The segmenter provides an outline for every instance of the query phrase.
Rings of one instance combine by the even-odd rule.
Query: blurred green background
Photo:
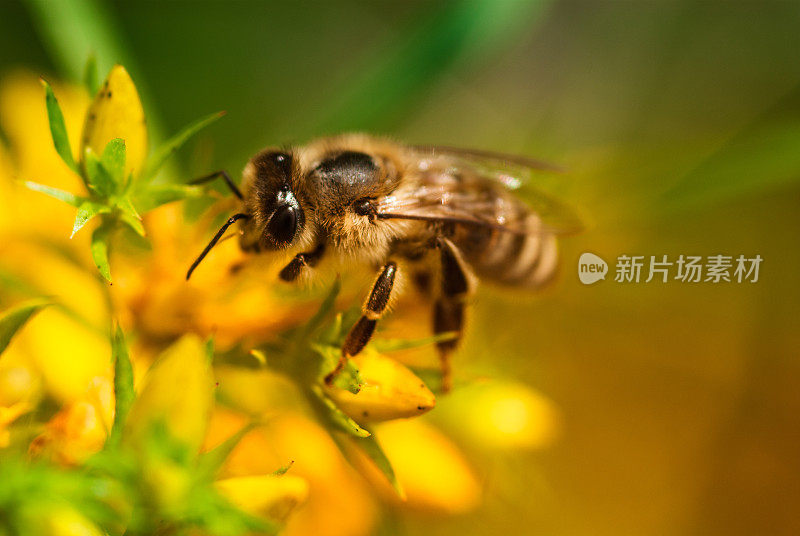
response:
[[[222,168],[237,173],[252,154],[267,144],[294,143],[345,130],[364,130],[415,143],[436,143],[499,150],[544,158],[566,166],[567,174],[541,178],[541,184],[576,206],[587,222],[587,231],[564,242],[562,278],[555,288],[535,298],[485,288],[479,295],[465,347],[456,365],[518,378],[553,398],[563,414],[562,438],[548,451],[502,457],[485,468],[486,501],[476,512],[457,518],[405,517],[396,524],[408,533],[615,534],[797,534],[800,530],[800,412],[798,348],[800,189],[800,7],[794,2],[516,2],[512,0],[451,2],[91,2],[33,0],[0,4],[0,76],[20,67],[77,82],[89,51],[97,54],[101,74],[114,62],[123,62],[141,89],[149,118],[159,132],[173,132],[202,114],[225,109],[229,114],[179,155],[187,177]],[[618,255],[762,255],[759,283],[614,283],[613,277],[590,287],[578,283],[576,259],[584,251],[596,252],[612,264]]]

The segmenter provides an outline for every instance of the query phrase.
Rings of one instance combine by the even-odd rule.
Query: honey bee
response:
[[[224,224],[187,272],[187,279],[232,224],[240,220],[240,247],[253,253],[278,250],[297,252],[279,274],[284,281],[295,281],[327,257],[366,263],[379,272],[362,307],[362,315],[345,338],[338,367],[325,378],[329,384],[342,369],[348,358],[357,355],[367,344],[391,300],[400,265],[422,292],[432,297],[434,334],[453,332],[455,338],[438,342],[444,391],[451,387],[450,358],[462,333],[467,301],[474,291],[477,278],[509,286],[537,289],[551,282],[558,268],[557,235],[577,230],[578,221],[567,207],[537,192],[528,206],[512,191],[516,181],[531,170],[553,170],[552,166],[523,157],[445,147],[406,146],[386,139],[356,134],[319,139],[306,145],[286,149],[268,148],[255,155],[244,168],[241,191],[224,171],[192,181],[196,184],[221,177],[241,202],[241,210]]]

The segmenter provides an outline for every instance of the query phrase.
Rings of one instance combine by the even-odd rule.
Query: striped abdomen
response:
[[[556,239],[554,235],[543,228],[540,218],[526,206],[509,194],[497,192],[499,196],[493,205],[494,209],[493,221],[514,231],[473,226],[461,226],[453,236],[453,240],[460,249],[465,259],[480,278],[504,285],[538,288],[552,280],[556,272],[558,257]]]

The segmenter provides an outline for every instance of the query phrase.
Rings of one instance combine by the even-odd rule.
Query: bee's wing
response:
[[[549,162],[523,156],[478,149],[467,149],[448,146],[434,145],[419,145],[411,147],[423,156],[435,157],[440,156],[449,157],[466,162],[475,167],[482,167],[489,171],[494,170],[498,171],[516,168],[518,172],[526,173],[532,171],[565,172],[564,168]]]
[[[538,231],[547,231],[556,234],[567,234],[577,232],[583,228],[580,219],[570,207],[557,199],[531,186],[528,179],[531,171],[558,170],[556,166],[523,157],[480,151],[428,146],[414,148],[420,152],[419,168],[430,179],[412,195],[384,198],[378,205],[378,216],[382,218],[412,219],[436,222],[483,226],[504,231],[527,234],[533,232],[524,222],[499,218],[496,203],[510,194],[496,195],[497,190],[514,190],[525,184],[518,197],[542,220]]]
[[[492,216],[494,208],[490,203],[460,192],[440,192],[427,191],[404,197],[388,196],[380,200],[377,207],[377,217],[381,219],[401,219],[478,226],[504,231],[526,234],[530,232],[519,222],[500,221]]]

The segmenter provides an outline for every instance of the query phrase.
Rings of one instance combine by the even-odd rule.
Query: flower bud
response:
[[[328,388],[327,393],[345,413],[359,423],[379,422],[394,419],[418,416],[432,409],[436,403],[435,397],[422,380],[406,367],[390,358],[369,350],[366,350],[352,359],[359,371],[363,381],[362,387],[359,393],[355,394],[341,388]]]
[[[96,155],[101,155],[109,141],[116,138],[125,139],[126,155],[126,175],[141,171],[147,154],[147,135],[144,112],[136,87],[125,68],[115,64],[92,102],[87,113],[81,140],[81,158],[83,158],[87,147],[91,148]]]
[[[150,369],[146,377],[144,386],[132,407],[127,419],[126,434],[133,442],[140,442],[152,431],[153,426],[163,422],[172,436],[186,444],[194,452],[198,452],[204,437],[214,395],[214,382],[205,350],[200,340],[196,336],[188,335],[181,339],[163,353]]]

